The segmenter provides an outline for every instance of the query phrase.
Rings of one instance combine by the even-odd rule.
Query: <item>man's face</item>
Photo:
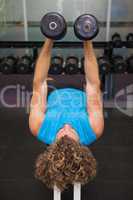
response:
[[[60,138],[65,136],[66,135],[74,140],[78,142],[79,140],[79,138],[76,132],[71,126],[72,125],[66,124],[65,124],[63,128],[59,130],[59,132],[57,134],[57,139],[61,139]]]

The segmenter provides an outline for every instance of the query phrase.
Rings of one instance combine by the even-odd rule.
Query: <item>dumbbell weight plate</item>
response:
[[[127,60],[127,69],[128,73],[133,73],[133,55],[131,55]]]
[[[15,67],[17,60],[16,58],[12,56],[9,56],[4,59],[3,60],[1,64],[1,72],[4,74],[10,74],[14,72],[15,71]]]
[[[55,56],[51,58],[53,59],[52,60],[51,65],[49,70],[49,74],[57,75],[62,73],[63,71],[63,58],[60,56]]]
[[[66,61],[66,65],[64,69],[65,73],[68,74],[72,75],[73,74],[77,74],[79,71],[78,62],[79,62],[78,58],[74,56],[69,56],[71,57],[68,57]]]
[[[121,35],[117,33],[115,33],[112,37],[112,41],[114,46],[120,48],[122,46],[122,42]]]
[[[49,72],[49,74],[57,75],[62,74],[63,70],[63,68],[57,64],[53,64],[55,65],[51,65]]]
[[[90,40],[97,36],[97,35],[99,31],[99,25],[97,20],[96,17],[95,17],[92,15],[88,14],[84,14],[84,15],[79,16],[76,20],[74,24],[74,31],[76,36],[81,40]]]
[[[116,73],[125,73],[127,70],[127,66],[125,61],[123,57],[124,56],[117,55],[113,57],[112,60],[112,64],[114,65],[113,68],[113,72]]]
[[[110,72],[111,68],[111,63],[110,63],[108,58],[104,56],[102,56],[98,58],[98,62],[100,70],[99,68],[99,70],[101,74],[108,74]]]
[[[48,38],[55,39],[53,40],[58,40],[64,37],[65,33],[66,35],[67,27],[66,22],[63,16],[58,13],[54,12],[51,12],[49,13],[44,16],[43,17],[41,21],[41,32]]]
[[[133,42],[133,33],[129,33],[127,36],[127,41],[129,42]]]
[[[30,67],[32,62],[32,58],[29,56],[26,55],[24,56],[18,61],[17,66],[17,70],[16,68],[17,73],[21,74],[25,74],[29,72],[30,72]]]

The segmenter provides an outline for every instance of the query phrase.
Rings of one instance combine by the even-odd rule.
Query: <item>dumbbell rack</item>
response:
[[[36,59],[38,55],[38,49],[41,48],[44,42],[40,41],[0,41],[0,48],[31,48],[33,51],[33,59]],[[107,42],[102,41],[98,42],[93,42],[94,48],[99,49],[104,49],[104,53],[108,56],[111,56],[114,48],[117,48],[113,42],[111,41]],[[62,41],[60,42],[55,42],[54,44],[54,48],[58,48],[62,49],[67,48],[83,48],[83,42],[74,42],[66,41]],[[108,96],[112,96],[112,76],[110,75],[109,74],[106,78],[107,85],[106,83],[106,85],[109,91],[109,93],[106,98],[107,100],[108,98]],[[133,42],[123,41],[121,43],[121,47],[118,48],[124,47],[129,48],[133,48]]]
[[[36,52],[38,52],[38,48],[41,48],[43,44],[43,42],[35,41],[0,41],[0,48],[32,48],[33,50],[33,57],[34,59],[37,58],[38,53]],[[60,42],[55,42],[54,44],[54,48],[58,48],[62,49],[65,48],[83,48],[83,42],[74,42],[66,41],[62,41]],[[99,49],[107,48],[107,46],[109,50],[110,49],[116,48],[114,44],[112,43],[114,42],[106,42],[102,41],[100,42],[95,42],[93,43],[94,47],[94,48]],[[133,42],[130,42],[124,41],[121,43],[121,47],[132,48],[133,48]]]
[[[33,50],[33,58],[36,59],[38,55],[38,48],[41,48],[43,44],[43,42],[39,41],[41,42],[33,41],[0,41],[0,48],[32,48]],[[83,48],[83,42],[74,42],[66,41],[62,41],[60,42],[55,42],[54,44],[54,48],[58,48],[62,49],[65,48]],[[95,42],[93,43],[94,47],[94,48],[99,49],[107,48],[110,49],[116,48],[112,41],[108,42],[104,42],[100,41],[102,42]],[[121,47],[132,48],[133,48],[133,42],[130,42],[124,41],[121,43]]]
[[[41,48],[43,44],[43,42],[35,41],[0,41],[0,48],[32,48],[33,50],[33,57],[34,59],[37,58],[38,53],[38,48]],[[83,42],[74,42],[66,41],[62,41],[60,42],[55,42],[54,44],[54,48],[58,48],[62,49],[67,48],[83,48]],[[101,42],[93,42],[94,48],[99,49],[107,48],[110,49],[117,48],[112,41],[108,42],[101,41]],[[122,41],[121,45],[122,46],[118,48],[124,47],[129,48],[133,48],[133,42]]]
[[[0,48],[31,48],[35,47],[38,48],[42,47],[43,43],[42,41],[0,41]],[[74,42],[66,41],[62,41],[60,42],[55,42],[54,45],[55,48],[82,48],[83,44],[83,42]],[[115,48],[115,46],[112,41],[108,42],[100,41],[102,42],[95,42],[93,43],[95,48],[103,48],[109,46]],[[133,42],[122,41],[121,46],[121,47],[132,48],[133,48]]]

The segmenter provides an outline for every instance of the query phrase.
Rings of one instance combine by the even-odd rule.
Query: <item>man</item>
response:
[[[41,51],[37,61],[36,66],[33,84],[33,95],[31,101],[31,109],[29,119],[29,125],[33,135],[46,144],[50,145],[47,152],[41,154],[36,163],[36,177],[43,181],[50,189],[55,183],[62,191],[68,184],[72,184],[75,181],[85,183],[96,175],[96,162],[86,145],[89,145],[99,138],[100,138],[103,132],[104,124],[103,110],[101,96],[98,66],[92,43],[91,41],[84,41],[84,54],[85,60],[84,67],[85,65],[86,92],[75,89],[69,88],[60,89],[56,90],[50,94],[47,102],[47,96],[48,92],[47,81],[51,58],[51,51],[53,46],[53,42],[51,39],[47,39]],[[71,167],[68,167],[69,163]],[[72,171],[72,174],[68,173]]]

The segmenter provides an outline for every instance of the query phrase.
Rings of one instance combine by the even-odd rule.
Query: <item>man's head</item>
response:
[[[44,153],[40,154],[36,161],[35,177],[43,182],[47,187],[52,188],[53,188],[55,184],[62,192],[68,186],[73,184],[76,182],[80,182],[81,184],[85,184],[91,180],[96,176],[96,161],[91,152],[87,147],[81,145],[81,144],[66,135],[55,141],[57,142],[53,143],[55,144],[50,145]]]

